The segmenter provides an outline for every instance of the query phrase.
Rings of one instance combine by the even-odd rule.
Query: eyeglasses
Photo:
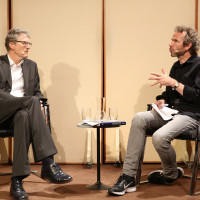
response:
[[[25,41],[14,41],[16,42],[20,42],[25,46],[29,46],[27,45],[32,46],[32,43]]]

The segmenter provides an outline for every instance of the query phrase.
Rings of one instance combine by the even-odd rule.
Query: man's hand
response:
[[[176,80],[172,78],[168,75],[166,74],[164,69],[162,67],[162,74],[158,74],[158,73],[151,72],[151,75],[153,75],[153,77],[149,77],[148,81],[149,80],[155,80],[157,81],[152,84],[149,86],[153,86],[159,84],[161,89],[162,86],[172,86],[173,88],[174,84],[175,86]]]
[[[164,104],[165,104],[165,100],[164,99],[160,99],[162,100],[159,100],[153,103],[156,105],[158,105],[156,106],[160,109],[162,109]]]

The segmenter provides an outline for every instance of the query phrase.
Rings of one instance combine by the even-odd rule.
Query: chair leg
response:
[[[13,174],[11,173],[0,173],[0,176],[7,176]]]
[[[41,174],[36,170],[32,170],[31,173],[32,174],[40,178],[41,178]]]
[[[31,173],[39,177],[40,178],[41,178],[41,174],[39,173],[35,170],[33,171],[31,171]],[[12,175],[12,173],[10,172],[6,173],[0,173],[0,176],[5,176]]]
[[[31,173],[32,174],[40,178],[49,183],[51,183],[49,180],[45,179],[42,178],[40,173],[36,170],[32,170]]]
[[[8,140],[8,164],[12,164],[12,152],[13,152],[12,148],[12,144],[13,142],[12,137],[9,137]]]
[[[140,184],[142,169],[143,155],[142,155],[140,159],[138,168],[136,178],[136,185],[139,185]]]
[[[193,196],[195,195],[196,184],[198,171],[199,155],[200,154],[199,149],[199,141],[197,141],[196,144],[195,154],[193,167],[192,171],[192,175],[190,187],[190,195]]]
[[[36,170],[32,170],[31,173],[32,174],[42,179],[41,176],[41,174]],[[0,173],[0,176],[7,176],[12,175],[12,173]],[[49,183],[51,182],[45,179],[42,180],[44,180]]]
[[[40,179],[41,177],[40,173],[36,172],[38,171],[31,171],[31,173],[39,177]],[[8,173],[0,173],[0,176],[4,176],[11,175],[13,174],[10,172]]]

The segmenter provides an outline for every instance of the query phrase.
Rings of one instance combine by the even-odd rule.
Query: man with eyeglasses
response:
[[[41,177],[53,183],[64,183],[69,182],[73,179],[71,176],[63,172],[59,166],[54,161],[53,156],[58,153],[49,130],[45,122],[41,109],[41,104],[40,100],[43,96],[40,90],[40,81],[37,66],[37,64],[31,60],[27,59],[30,48],[32,44],[30,41],[30,36],[27,31],[18,28],[14,28],[9,31],[5,40],[5,44],[7,51],[7,55],[0,56],[0,127],[3,128],[11,127],[14,131],[14,141],[13,162],[10,193],[14,198],[15,200],[28,199],[28,196],[23,187],[22,180],[26,177],[30,175],[30,166],[28,156],[29,145],[32,143],[34,158],[35,162],[42,162]]]

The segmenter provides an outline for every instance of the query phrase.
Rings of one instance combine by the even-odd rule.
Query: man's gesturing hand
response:
[[[151,75],[153,75],[153,77],[149,77],[148,81],[149,80],[155,80],[157,81],[152,84],[149,86],[153,86],[159,84],[161,89],[162,86],[172,86],[173,88],[174,84],[175,86],[176,80],[172,78],[168,75],[166,74],[164,69],[162,67],[162,74],[158,74],[158,73],[151,72]]]

